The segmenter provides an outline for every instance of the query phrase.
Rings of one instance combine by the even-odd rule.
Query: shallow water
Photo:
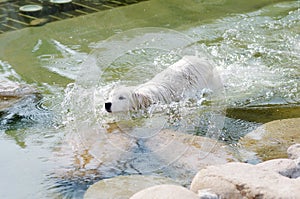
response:
[[[155,174],[169,177],[182,176],[176,181],[187,186],[185,175],[172,168],[164,167],[158,171],[154,168],[166,166],[162,161],[152,154],[140,138],[153,135],[163,128],[169,128],[192,134],[202,135],[223,141],[235,149],[239,138],[254,129],[262,123],[276,119],[300,116],[299,111],[300,95],[299,88],[300,66],[300,1],[285,1],[271,5],[266,1],[254,2],[238,6],[239,1],[201,1],[187,1],[183,7],[181,2],[150,1],[101,13],[97,17],[103,20],[100,27],[95,21],[95,16],[88,16],[84,21],[87,25],[83,27],[82,17],[65,24],[61,22],[49,24],[43,27],[0,35],[1,48],[0,53],[0,78],[31,84],[39,89],[43,97],[30,96],[1,114],[0,127],[1,157],[0,174],[1,198],[81,198],[88,185],[100,179],[121,175],[136,174]],[[223,83],[223,91],[215,98],[200,103],[187,101],[172,104],[168,107],[155,107],[148,112],[113,116],[103,111],[103,104],[112,88],[118,84],[135,85],[146,81],[185,54],[196,54],[208,57],[213,63]],[[160,28],[140,28],[146,26],[155,26]],[[227,110],[227,117],[223,114]]]

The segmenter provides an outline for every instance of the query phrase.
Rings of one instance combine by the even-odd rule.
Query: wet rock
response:
[[[128,133],[120,132],[116,130],[109,133],[102,129],[92,129],[87,125],[78,123],[76,127],[77,132],[71,133],[66,136],[65,142],[55,155],[54,159],[61,165],[55,172],[56,179],[72,182],[76,179],[89,179],[91,182],[96,175],[97,180],[115,177],[121,175],[147,175],[152,174],[169,177],[175,180],[178,184],[185,185],[189,185],[193,176],[197,173],[198,170],[208,165],[217,164],[222,164],[235,159],[226,146],[211,139],[197,136],[189,135],[169,130],[165,130],[157,132],[153,136],[145,137],[135,137]],[[141,183],[136,183],[131,189],[128,184],[127,189],[135,190],[135,186],[139,187]],[[75,187],[76,189],[77,192],[79,187]],[[151,185],[146,183],[147,187]],[[106,194],[112,194],[111,192]]]
[[[271,170],[273,166],[280,164],[280,160],[279,162],[267,163],[264,165],[252,165],[245,163],[228,163],[223,165],[213,166],[209,166],[199,171],[193,180],[191,186],[191,190],[197,194],[198,190],[209,189],[218,195],[218,197],[226,199],[245,198],[297,198],[300,194],[300,178],[293,179],[282,175],[279,172]],[[271,169],[269,164],[273,165]]]
[[[106,133],[104,129],[93,128],[89,126],[82,121],[78,121],[78,124],[72,124],[71,127],[76,128],[74,132],[72,128],[66,135],[60,146],[56,148],[51,159],[57,166],[54,170],[51,179],[55,182],[52,191],[56,192],[62,195],[61,198],[82,198],[89,185],[90,185],[100,180],[112,178],[119,175],[127,175],[124,171],[125,168],[131,166],[126,163],[127,154],[130,149],[135,146],[135,143],[124,134],[118,133]],[[107,193],[99,193],[101,195]],[[67,195],[71,193],[72,196]]]
[[[130,175],[132,176],[120,176],[109,179],[105,179],[98,182],[89,187],[84,196],[84,199],[101,199],[105,198],[124,199],[130,198],[132,195],[139,191],[151,186],[163,184],[177,184],[169,178],[166,178],[155,176]]]
[[[25,95],[36,93],[37,93],[37,90],[28,85],[22,84],[8,80],[1,80],[0,83],[0,96],[3,97],[21,97]]]
[[[151,149],[151,153],[156,154],[157,159],[162,162],[164,166],[171,168],[171,170],[175,170],[176,172],[171,174],[172,178],[181,179],[181,184],[185,185],[190,184],[190,181],[197,171],[209,165],[216,165],[223,164],[228,162],[237,161],[233,154],[227,146],[215,140],[209,138],[187,134],[182,133],[169,130],[163,130],[151,138],[146,140],[144,144],[149,149]]]
[[[255,130],[248,134],[242,139],[240,141],[241,146],[243,146],[246,150],[255,152],[262,160],[266,160],[278,158],[286,158],[287,156],[286,149],[291,145],[295,143],[300,143],[299,129],[300,123],[300,118],[294,118],[292,119],[276,120],[265,124],[259,127]]]
[[[152,199],[156,198],[167,199],[198,199],[200,198],[196,194],[189,190],[183,187],[176,185],[170,185],[164,184],[166,185],[159,185],[148,188],[141,191],[133,195],[130,199]]]
[[[91,128],[85,124],[79,122],[76,131],[68,134],[60,148],[58,148],[54,154],[53,160],[58,162],[61,166],[56,171],[56,176],[59,178],[70,179],[79,178],[83,178],[96,175],[100,178],[109,178],[120,174],[126,166],[124,159],[128,156],[126,155],[135,144],[126,134],[114,133],[106,133],[104,129]]]
[[[289,158],[292,159],[296,159],[300,158],[300,144],[295,144],[291,146],[290,146],[287,151],[288,155]]]
[[[25,84],[22,84],[11,81],[7,79],[4,79],[0,80],[0,111],[2,111],[10,107],[18,102],[25,97],[32,94],[37,94],[38,92],[37,90],[30,86]]]

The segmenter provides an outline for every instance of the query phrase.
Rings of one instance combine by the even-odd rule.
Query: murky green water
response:
[[[213,137],[234,145],[240,137],[255,128],[261,123],[277,119],[300,116],[299,108],[300,98],[299,86],[300,68],[300,1],[253,1],[249,2],[229,0],[201,1],[202,0],[181,1],[152,0],[134,5],[110,10],[73,19],[8,33],[0,35],[0,79],[8,79],[33,85],[41,91],[43,98],[36,97],[28,98],[10,109],[1,113],[0,140],[1,157],[0,172],[0,198],[80,198],[88,185],[97,180],[119,175],[151,172],[156,165],[145,164],[143,157],[135,157],[138,163],[128,166],[131,156],[125,157],[107,153],[111,147],[99,141],[103,139],[103,131],[113,136],[115,131],[131,129],[135,135],[142,136],[165,127],[176,129],[184,132]],[[138,118],[115,125],[114,118],[102,109],[102,105],[112,87],[116,84],[134,85],[145,81],[177,59],[181,53],[190,53],[191,49],[209,57],[214,63],[224,85],[225,94],[221,98],[227,107],[227,117],[221,117],[222,124],[217,135],[208,135],[205,128],[211,120],[209,105],[194,110],[195,107],[177,106],[169,112],[168,118],[159,112],[148,118]],[[204,116],[195,123],[195,117],[190,115],[190,109]],[[172,171],[166,170],[161,174],[172,177]],[[124,138],[117,137],[119,143],[125,143]],[[189,120],[179,120],[180,116]],[[99,165],[99,159],[104,162]],[[138,28],[133,31],[127,30]]]

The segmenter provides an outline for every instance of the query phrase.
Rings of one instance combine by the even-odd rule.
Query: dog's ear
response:
[[[132,96],[133,102],[134,107],[132,108],[136,109],[140,109],[145,108],[151,105],[151,101],[149,97],[141,93],[133,92]]]

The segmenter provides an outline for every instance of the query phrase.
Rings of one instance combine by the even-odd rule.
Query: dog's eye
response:
[[[127,99],[123,96],[121,96],[120,95],[119,100],[122,100]]]

